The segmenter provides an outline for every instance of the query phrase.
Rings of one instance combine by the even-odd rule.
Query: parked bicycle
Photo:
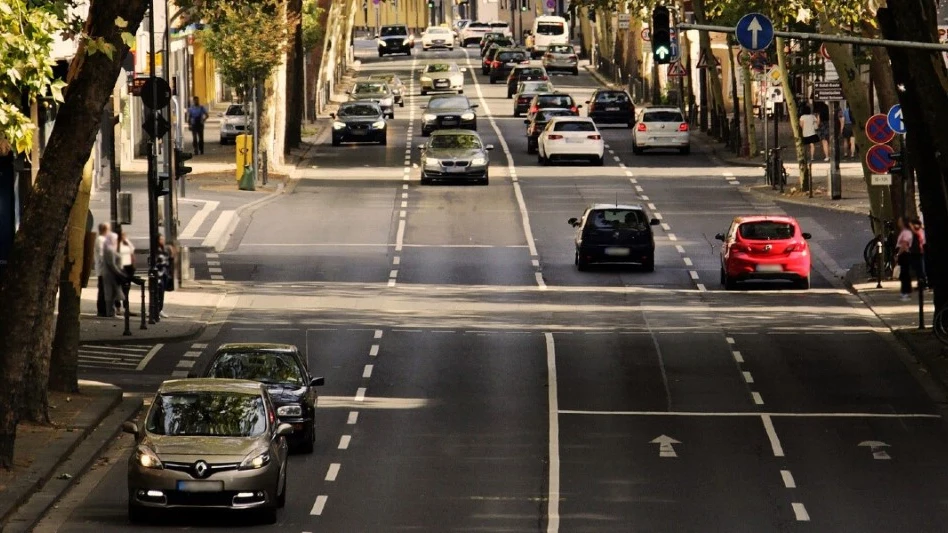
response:
[[[944,308],[936,314],[933,323],[933,330],[937,338],[944,344],[948,345],[948,308]]]
[[[897,237],[894,222],[890,220],[881,221],[876,217],[869,215],[870,223],[877,222],[881,222],[883,228],[882,255],[882,279],[891,279],[895,264],[896,247]],[[865,245],[863,255],[866,266],[870,279],[879,279],[879,249],[880,235],[874,237]]]
[[[788,180],[788,174],[786,169],[783,164],[781,154],[784,147],[779,147],[768,149],[765,170],[765,176],[767,184],[772,186],[773,190],[779,187],[782,191]]]

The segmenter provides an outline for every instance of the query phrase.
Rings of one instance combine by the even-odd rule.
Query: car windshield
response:
[[[427,30],[428,33],[434,34],[438,34],[449,33],[449,31],[447,28],[437,27],[432,27]]]
[[[503,22],[493,22],[495,23],[490,23],[490,27],[493,28],[508,28],[509,26],[507,23]]]
[[[656,122],[683,122],[682,114],[679,111],[669,110],[667,111],[651,111],[644,113],[642,121],[647,123]]]
[[[469,107],[469,104],[466,98],[462,97],[447,97],[445,98],[434,98],[429,101],[428,108],[429,110],[448,109],[465,109]]]
[[[290,354],[271,352],[240,352],[226,353],[217,355],[208,371],[207,377],[233,379],[243,379],[257,381],[270,384],[280,384],[301,387],[303,383],[302,373],[295,359]]]
[[[539,35],[560,35],[565,32],[565,28],[563,23],[557,22],[543,22],[537,24],[536,33]]]
[[[466,27],[471,29],[476,28],[482,29],[485,28],[489,28],[490,26],[489,24],[481,22],[472,22]]]
[[[535,76],[541,76],[545,74],[545,72],[542,68],[536,67],[527,67],[525,68],[517,69],[518,74],[520,77]]]
[[[388,87],[386,83],[380,82],[376,83],[356,83],[353,93],[363,95],[370,94],[377,94],[382,95],[388,93]]]
[[[500,52],[497,57],[498,60],[503,62],[518,61],[526,59],[526,54],[523,52]]]
[[[148,432],[159,435],[181,436],[248,437],[262,435],[267,429],[267,416],[262,396],[254,394],[223,392],[180,392],[161,394],[156,400],[149,414],[146,426]]]
[[[374,105],[349,105],[347,106],[341,106],[338,113],[338,117],[372,117],[381,115],[381,111],[379,107]]]
[[[572,98],[568,95],[541,95],[537,97],[537,104],[541,107],[561,107],[566,108],[573,107]]]
[[[627,95],[623,92],[601,92],[596,95],[595,102],[600,103],[628,103],[629,99]]]
[[[482,147],[481,143],[478,137],[474,135],[438,135],[433,137],[430,142],[430,147],[436,149],[478,149]]]
[[[227,109],[224,116],[243,116],[246,114],[242,105],[230,105]]]
[[[586,121],[563,121],[555,124],[554,127],[554,131],[573,132],[587,132],[596,131],[596,127],[592,122]]]
[[[590,212],[588,217],[589,223],[593,228],[603,231],[610,231],[626,229],[637,230],[645,230],[648,226],[648,220],[644,212],[639,209],[606,209],[604,210],[595,210]]]
[[[555,53],[573,53],[574,51],[572,47],[568,45],[562,44],[557,44],[548,46],[548,52]]]
[[[426,72],[452,72],[457,70],[456,65],[450,64],[431,64],[426,67]]]
[[[794,227],[791,223],[771,221],[761,221],[759,222],[750,222],[741,224],[739,228],[740,235],[743,239],[752,240],[782,240],[791,239],[794,234]]]
[[[552,90],[552,86],[550,84],[543,82],[526,82],[521,85],[521,92],[526,93],[531,93],[548,92]]]
[[[402,26],[384,26],[381,28],[380,35],[381,37],[394,36],[407,36],[408,34],[407,28]]]
[[[567,116],[572,116],[572,113],[567,109],[550,109],[538,112],[536,119],[539,122],[547,122],[556,117]]]

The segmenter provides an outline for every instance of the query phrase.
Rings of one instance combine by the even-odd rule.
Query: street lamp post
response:
[[[158,280],[157,259],[158,234],[157,213],[157,183],[158,179],[157,170],[156,135],[151,135],[148,142],[147,184],[149,225],[149,255],[148,266],[149,315],[148,323],[153,324],[157,321],[158,316],[157,301]],[[155,31],[155,0],[150,0],[149,13],[149,82],[153,88],[156,84]],[[159,131],[158,126],[159,120],[158,103],[158,90],[152,90],[151,95],[150,109],[153,111],[151,116],[153,132]]]

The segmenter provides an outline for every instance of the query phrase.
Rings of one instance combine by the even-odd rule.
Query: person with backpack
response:
[[[914,269],[921,283],[924,276],[920,267],[922,259],[922,240],[914,230],[911,222],[904,217],[900,217],[897,222],[899,234],[896,246],[896,261],[899,272],[898,277],[901,283],[900,292],[901,300],[906,301],[910,299],[912,291],[911,274]]]

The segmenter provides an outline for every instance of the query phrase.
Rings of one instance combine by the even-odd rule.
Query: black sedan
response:
[[[569,224],[576,229],[575,242],[575,263],[579,271],[586,271],[593,263],[626,264],[640,265],[643,270],[649,272],[654,271],[655,244],[651,226],[660,224],[659,220],[647,216],[645,210],[641,205],[597,204],[588,208],[580,219],[570,217]]]
[[[511,70],[517,65],[529,63],[529,53],[525,50],[509,48],[502,48],[495,54],[490,66],[489,75],[489,83],[494,84],[501,80],[506,80]]]
[[[387,145],[387,123],[381,108],[377,103],[356,101],[341,104],[337,113],[329,114],[333,118],[332,133],[332,145],[337,146],[344,142],[376,142],[382,145]]]
[[[527,126],[526,134],[527,138],[527,154],[535,154],[538,149],[538,138],[540,134],[552,118],[574,116],[574,115],[569,109],[555,108],[541,110],[532,116],[532,119],[523,121]]]
[[[292,425],[294,429],[290,440],[304,453],[311,453],[316,438],[314,416],[318,396],[315,388],[324,384],[324,377],[311,377],[306,359],[295,346],[286,344],[262,343],[226,343],[218,348],[203,374],[194,377],[241,379],[261,382],[265,385],[275,406],[280,422]]]
[[[407,27],[403,25],[390,25],[381,27],[377,39],[378,56],[381,57],[391,54],[402,54],[411,55],[411,50],[415,44],[413,38],[409,33]]]
[[[424,111],[422,118],[422,135],[427,136],[437,129],[462,129],[477,130],[477,119],[475,110],[479,105],[472,104],[466,96],[460,95],[441,95],[431,97],[427,105],[422,107]]]
[[[603,89],[596,89],[587,103],[587,116],[593,119],[596,124],[620,124],[632,129],[635,124],[636,109],[629,94],[625,90]]]
[[[532,81],[545,81],[550,80],[545,68],[526,65],[520,65],[513,68],[510,72],[507,78],[507,98],[511,98],[517,91],[517,87],[521,82]]]
[[[477,133],[465,130],[442,130],[433,133],[425,144],[418,147],[422,150],[421,159],[421,184],[426,185],[435,180],[444,181],[472,181],[482,185],[488,185],[489,151],[493,149],[493,145],[485,145]]]

